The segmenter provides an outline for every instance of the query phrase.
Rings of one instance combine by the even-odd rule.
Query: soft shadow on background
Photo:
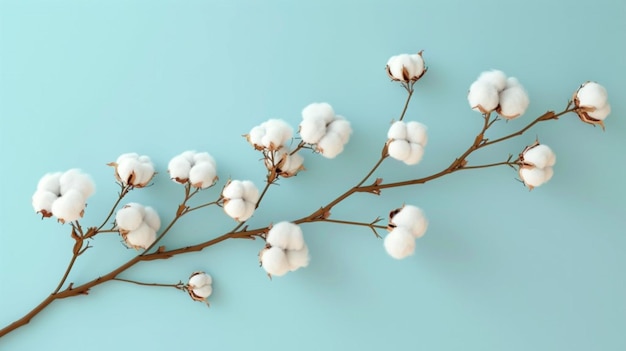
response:
[[[176,283],[197,269],[211,273],[215,282],[209,310],[176,289],[146,288],[112,281],[93,289],[89,295],[55,302],[26,326],[0,339],[0,350],[54,350],[167,349],[181,346],[227,350],[327,350],[626,350],[626,268],[625,111],[626,2],[614,0],[589,2],[543,1],[265,1],[0,1],[0,150],[2,157],[0,192],[0,324],[5,325],[22,316],[53,291],[72,253],[68,228],[34,214],[29,201],[42,174],[77,167],[92,175],[97,185],[82,224],[97,224],[117,197],[112,168],[105,166],[126,151],[150,155],[160,171],[152,187],[132,193],[128,200],[155,206],[165,222],[172,218],[183,188],[167,179],[168,159],[188,149],[210,152],[217,161],[220,184],[201,196],[207,201],[215,198],[227,178],[251,179],[261,187],[265,173],[259,155],[240,136],[268,118],[281,118],[296,126],[304,105],[324,100],[352,122],[354,132],[345,152],[332,161],[306,153],[307,171],[273,188],[249,224],[254,227],[307,215],[359,181],[378,158],[389,122],[400,114],[406,93],[386,77],[384,66],[390,55],[423,51],[429,71],[420,82],[406,118],[428,125],[430,139],[423,162],[413,168],[389,159],[375,175],[390,181],[424,176],[442,169],[468,147],[481,126],[480,115],[468,109],[466,90],[481,71],[497,68],[521,80],[532,100],[525,118],[495,125],[492,136],[508,134],[549,109],[561,110],[581,83],[593,79],[607,87],[613,110],[604,131],[582,123],[574,114],[539,126],[525,135],[475,155],[469,162],[499,162],[539,138],[557,153],[555,175],[549,183],[530,192],[516,180],[517,174],[508,168],[461,172],[418,187],[386,190],[380,197],[361,194],[335,208],[337,218],[368,222],[407,202],[424,208],[431,226],[412,257],[401,261],[391,259],[369,229],[316,224],[303,227],[312,256],[310,267],[270,281],[257,263],[261,241],[229,241],[201,252],[135,266],[122,276],[149,282]],[[97,237],[92,250],[80,258],[68,280],[80,283],[106,273],[137,253],[124,247],[117,235]],[[163,243],[172,248],[219,235],[235,224],[218,209],[198,212],[184,219]]]

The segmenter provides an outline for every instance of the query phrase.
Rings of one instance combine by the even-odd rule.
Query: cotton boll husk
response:
[[[342,143],[345,144],[348,142],[352,131],[350,124],[350,122],[338,116],[339,118],[330,123],[327,128],[327,133],[336,133],[340,138]]]
[[[249,202],[256,204],[259,198],[260,194],[258,189],[253,182],[248,180],[245,180],[241,182],[243,189],[243,199],[244,199]]]
[[[577,95],[579,106],[585,107],[589,107],[602,108],[607,104],[608,96],[606,89],[601,85],[595,82],[587,82],[578,90]]]
[[[194,165],[195,165],[206,162],[210,164],[214,168],[216,168],[216,164],[215,160],[209,153],[205,152],[194,153],[193,159]]]
[[[387,136],[388,139],[392,139],[396,140],[401,139],[407,139],[407,129],[405,123],[402,121],[393,122],[388,131]]]
[[[418,144],[414,143],[410,143],[410,152],[409,157],[404,160],[404,161],[407,165],[411,165],[418,164],[422,159],[424,154],[424,150],[422,146]]]
[[[308,266],[310,260],[308,247],[305,244],[301,249],[297,250],[286,250],[286,256],[289,266],[290,271],[294,271],[300,268]]]
[[[555,156],[553,152],[546,144],[540,144],[526,151],[523,156],[525,162],[532,163],[535,167],[540,168],[544,168],[548,166],[554,165],[555,160]]]
[[[56,172],[54,173],[49,173],[44,175],[39,181],[37,186],[37,190],[43,190],[51,192],[55,194],[60,195],[61,194],[60,189],[60,179],[63,173],[61,172]]]
[[[524,167],[519,170],[519,174],[524,184],[530,187],[537,187],[541,185],[546,182],[547,178],[547,173],[545,169],[536,168],[524,168]],[[547,171],[550,172],[552,171]]]
[[[234,219],[240,221],[244,219],[240,219],[246,214],[246,204],[244,200],[240,198],[233,198],[224,203],[223,208],[227,215]]]
[[[130,231],[124,235],[125,241],[127,245],[131,247],[136,249],[140,248],[145,249],[152,245],[156,239],[156,231],[144,222],[136,230]]]
[[[47,213],[52,213],[52,203],[58,199],[58,194],[45,190],[37,190],[32,197],[32,205],[36,213],[43,211]]]
[[[143,217],[143,221],[156,232],[160,229],[161,223],[160,218],[158,214],[154,208],[147,206],[144,208],[145,212],[145,216]]]
[[[507,119],[514,119],[524,114],[529,105],[529,99],[527,93],[521,85],[508,87],[499,94],[499,104],[498,113],[503,117]]]
[[[305,107],[302,111],[302,118],[305,120],[309,119],[314,120],[322,120],[325,125],[330,123],[335,117],[335,113],[331,105],[327,103],[323,102],[321,103],[312,103]]]
[[[486,71],[481,73],[478,78],[478,81],[486,82],[493,86],[499,92],[505,89],[507,84],[507,78],[503,71],[496,70],[492,70],[490,71]]]
[[[611,107],[609,103],[606,103],[604,106],[593,111],[587,112],[588,116],[594,119],[602,121],[609,115],[611,111]]]
[[[269,231],[266,238],[266,242],[273,247],[277,247],[282,249],[286,249],[290,244],[293,227],[295,224],[286,221],[282,221],[273,225]]]
[[[130,207],[126,206],[119,210],[118,210],[115,217],[115,221],[118,228],[126,231],[130,231],[135,230],[139,228],[143,222],[143,215],[145,213],[145,209],[142,214],[142,212],[139,207],[135,206]]]
[[[172,158],[168,164],[168,171],[170,175],[170,178],[174,180],[178,179],[182,181],[186,181],[189,177],[189,173],[192,165],[190,160],[185,156],[181,154]]]
[[[334,158],[343,151],[343,143],[340,136],[336,133],[328,133],[317,143],[317,150],[325,157],[330,159]]]
[[[52,214],[58,218],[61,222],[65,223],[80,219],[82,217],[82,213],[85,207],[85,199],[82,193],[76,189],[70,189],[62,196],[56,199],[52,204],[51,208]]]
[[[405,228],[401,227],[397,227],[388,234],[387,235],[384,240],[384,245],[385,249],[390,256],[396,259],[402,259],[413,254],[415,249],[415,239],[409,230]]]
[[[422,210],[416,206],[410,205],[406,205],[392,218],[391,222],[398,227],[402,227],[410,230],[411,234],[416,238],[420,238],[424,235],[426,231],[428,226],[428,222],[424,215]]]
[[[411,147],[409,141],[399,139],[391,141],[388,145],[387,150],[390,156],[396,160],[403,161],[409,158],[411,151]]]
[[[209,162],[203,161],[196,164],[190,169],[189,176],[189,183],[196,187],[204,189],[209,187],[213,185],[216,179],[216,172],[214,166]]]
[[[427,127],[423,124],[415,121],[411,121],[406,123],[407,134],[407,138],[410,142],[418,144],[423,147],[425,147],[428,141],[427,131]]]
[[[222,196],[227,199],[240,199],[244,197],[244,187],[241,181],[239,180],[231,180],[224,188],[222,192]]]
[[[492,112],[499,104],[499,100],[498,91],[494,85],[486,81],[478,80],[471,85],[468,95],[468,101],[471,108],[482,113]]]
[[[77,169],[72,169],[63,173],[59,179],[60,189],[61,196],[67,192],[71,189],[78,190],[82,194],[84,199],[88,198],[94,193],[95,189],[95,185],[92,180],[87,174],[81,173],[81,171]]]
[[[302,139],[305,143],[316,144],[326,133],[326,124],[324,120],[320,119],[309,118],[303,120],[300,124],[300,130],[299,132]]]
[[[263,251],[261,259],[262,266],[266,272],[273,276],[282,276],[288,272],[290,268],[285,252],[281,249],[277,247],[273,247]]]
[[[195,272],[190,278],[188,282],[188,285],[193,288],[203,287],[204,286],[209,285],[209,287],[212,283],[212,277],[209,275],[203,272]]]

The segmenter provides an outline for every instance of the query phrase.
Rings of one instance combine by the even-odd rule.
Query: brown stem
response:
[[[62,287],[66,280],[76,260],[80,253],[81,252],[74,252],[72,257],[66,269],[64,274],[61,279],[59,283],[53,292],[52,295],[56,294]]]
[[[110,211],[101,225],[97,227],[97,232],[101,230],[106,224],[112,216],[115,211],[115,210],[121,201],[128,193],[132,188],[132,185],[127,185],[125,186],[121,184],[120,185],[122,189],[116,201],[113,205]]]
[[[180,290],[184,290],[184,283],[180,282],[176,284],[172,284],[150,283],[140,282],[138,281],[120,278],[114,278],[111,280],[129,283],[143,286],[158,287],[172,287]]]

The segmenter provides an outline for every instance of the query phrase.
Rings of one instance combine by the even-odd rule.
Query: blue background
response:
[[[468,109],[466,90],[481,71],[496,68],[520,79],[532,102],[525,118],[495,125],[489,136],[506,135],[549,109],[561,110],[580,83],[595,79],[608,89],[613,108],[606,131],[581,123],[574,114],[539,126],[523,136],[472,155],[472,164],[499,162],[539,138],[558,154],[554,177],[549,183],[529,193],[509,167],[460,172],[421,186],[384,191],[381,197],[359,194],[334,209],[334,218],[369,222],[406,202],[423,208],[431,223],[414,256],[401,261],[392,260],[367,228],[315,224],[303,226],[312,257],[311,266],[270,282],[256,261],[261,241],[228,241],[201,252],[138,265],[122,276],[149,282],[176,283],[197,269],[212,273],[215,282],[209,310],[177,290],[110,282],[93,289],[89,296],[56,301],[26,326],[0,339],[0,350],[80,350],[201,348],[227,350],[413,349],[434,350],[626,350],[626,212],[624,178],[626,174],[625,70],[626,42],[626,2],[618,0],[582,1],[265,1],[0,1],[0,141],[2,160],[0,186],[0,324],[5,325],[22,316],[54,289],[72,253],[68,228],[34,215],[29,201],[42,174],[77,167],[92,175],[98,186],[82,223],[90,226],[100,222],[117,195],[112,170],[104,165],[126,151],[150,155],[160,170],[153,187],[132,193],[128,199],[154,206],[168,222],[182,196],[182,188],[166,178],[168,159],[188,149],[210,152],[217,160],[221,184],[201,195],[204,201],[213,200],[228,177],[263,182],[264,170],[258,155],[240,136],[268,118],[282,118],[296,127],[303,107],[312,102],[327,101],[352,122],[354,133],[345,152],[332,161],[306,153],[307,171],[272,188],[250,224],[258,227],[307,215],[356,183],[377,159],[390,121],[398,117],[406,95],[400,86],[389,82],[383,67],[391,55],[422,50],[430,70],[420,82],[406,118],[428,124],[430,140],[423,163],[412,168],[389,159],[375,175],[390,181],[424,176],[444,168],[470,144],[481,125],[480,115]],[[116,234],[98,236],[89,252],[80,258],[69,280],[80,284],[109,271],[136,253],[124,248]],[[217,208],[199,211],[184,219],[163,243],[172,248],[215,237],[234,224]]]

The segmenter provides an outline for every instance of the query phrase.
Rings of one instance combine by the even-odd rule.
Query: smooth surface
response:
[[[223,350],[626,350],[626,189],[626,117],[625,88],[626,2],[620,1],[343,1],[5,1],[0,4],[0,150],[2,157],[0,189],[0,324],[5,325],[22,316],[54,289],[69,259],[72,245],[68,227],[39,219],[30,206],[30,198],[42,174],[78,167],[91,174],[98,185],[82,224],[98,225],[116,197],[113,170],[105,165],[125,151],[151,155],[160,173],[152,187],[132,193],[128,199],[154,206],[168,222],[182,196],[182,188],[166,178],[168,159],[189,148],[209,152],[217,159],[220,184],[202,194],[202,201],[213,200],[228,177],[263,182],[264,170],[258,154],[240,136],[270,117],[283,118],[296,128],[302,107],[314,101],[327,101],[352,122],[354,132],[345,152],[332,161],[306,153],[306,171],[273,187],[249,224],[253,227],[307,215],[359,181],[377,159],[390,121],[400,113],[406,93],[388,79],[383,68],[390,55],[423,50],[429,71],[419,84],[406,118],[427,124],[430,138],[423,163],[411,168],[389,159],[375,175],[390,181],[425,176],[444,168],[472,142],[481,125],[480,115],[468,109],[466,90],[482,70],[497,68],[519,79],[529,92],[531,105],[525,118],[494,126],[491,138],[511,133],[548,109],[561,110],[580,84],[593,79],[607,87],[613,108],[606,131],[581,123],[574,114],[536,127],[521,137],[485,150],[470,159],[473,164],[500,162],[538,138],[554,149],[558,157],[553,180],[530,193],[516,179],[516,173],[507,167],[463,172],[417,187],[384,191],[382,196],[359,195],[334,208],[334,218],[368,222],[407,202],[423,208],[431,223],[426,236],[418,241],[415,255],[399,262],[390,258],[368,228],[314,224],[303,227],[312,257],[310,267],[270,281],[256,262],[261,241],[228,241],[203,252],[136,266],[122,276],[148,282],[175,283],[202,269],[214,276],[214,292],[209,310],[180,291],[110,282],[92,290],[89,296],[57,301],[26,326],[0,340],[0,350],[218,349]],[[106,273],[134,255],[115,234],[98,236],[68,279],[79,284]],[[172,248],[215,237],[235,224],[216,207],[186,217],[163,243]]]

